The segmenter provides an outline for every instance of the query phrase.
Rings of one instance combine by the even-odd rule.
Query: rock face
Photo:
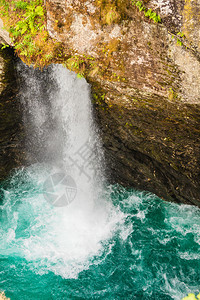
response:
[[[200,71],[200,24],[199,20],[200,0],[154,0],[146,1],[146,6],[159,14],[162,19],[162,24],[156,24],[150,20],[132,4],[128,1],[110,1],[106,2],[89,0],[85,1],[57,0],[47,0],[47,28],[52,37],[74,51],[77,55],[90,55],[97,58],[99,68],[109,70],[112,75],[107,77],[100,72],[89,74],[87,79],[91,82],[97,116],[102,132],[102,136],[107,162],[109,179],[114,182],[153,192],[167,200],[200,205]],[[112,11],[113,20],[108,19]]]
[[[5,43],[10,45],[12,44],[11,40],[9,36],[9,33],[4,29],[4,25],[2,20],[0,18],[0,43]]]
[[[22,117],[19,104],[17,97],[17,86],[15,74],[14,64],[14,60],[13,51],[9,49],[0,50],[0,180],[4,179],[9,173],[12,169],[17,167],[23,164],[23,142],[24,136],[22,122]]]
[[[107,164],[107,173],[109,181],[153,192],[164,199],[184,203],[200,205],[200,69],[200,24],[199,20],[200,0],[144,0],[144,5],[161,16],[162,23],[155,23],[144,15],[144,11],[139,11],[135,4],[127,0],[46,0],[47,16],[47,28],[51,37],[76,57],[76,64],[78,57],[91,57],[95,62],[87,76],[87,80],[91,83],[97,120],[101,129]],[[82,62],[82,68],[86,67]]]

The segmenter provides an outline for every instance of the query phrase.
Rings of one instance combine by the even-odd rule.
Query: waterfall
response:
[[[10,234],[8,241],[11,255],[17,251],[17,255],[26,258],[36,272],[43,273],[51,271],[65,278],[74,278],[78,276],[79,272],[89,267],[92,257],[100,255],[105,249],[105,243],[117,229],[118,225],[123,222],[123,214],[110,203],[102,193],[104,181],[103,169],[102,167],[103,157],[97,130],[93,121],[90,93],[90,89],[85,79],[77,79],[76,74],[72,73],[60,65],[53,65],[42,71],[26,66],[20,62],[18,66],[18,73],[20,89],[20,97],[24,114],[24,121],[27,139],[26,150],[30,164],[28,168],[18,171],[14,179],[20,181],[20,196],[16,201],[16,189],[12,198],[12,193],[6,194],[7,217],[12,219]],[[15,207],[14,218],[12,218],[13,211],[9,206]],[[14,204],[13,199],[15,194]]]
[[[80,205],[87,205],[87,203],[94,203],[94,197],[98,194],[97,191],[103,181],[103,171],[101,167],[102,159],[102,152],[99,141],[98,133],[93,122],[90,94],[89,86],[84,79],[77,79],[76,74],[72,73],[61,65],[53,65],[45,70],[43,73],[28,67],[21,63],[19,64],[19,77],[23,78],[20,84],[21,88],[21,97],[24,113],[24,120],[27,130],[28,142],[27,147],[29,152],[34,154],[34,160],[42,162],[48,162],[52,169],[51,174],[55,180],[59,180],[62,176],[72,184],[74,189],[74,198]],[[61,199],[59,205],[59,199],[55,199],[56,205],[65,206]],[[46,198],[51,197],[53,202],[53,195],[48,194]],[[75,197],[76,190],[77,188],[77,196]]]

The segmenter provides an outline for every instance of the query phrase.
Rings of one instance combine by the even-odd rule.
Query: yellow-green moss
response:
[[[125,17],[126,19],[126,8],[129,2],[128,0],[106,0],[108,1],[102,0],[96,0],[96,4],[99,8],[100,6],[100,14],[101,22],[104,26],[104,24],[110,25],[116,23],[120,23]]]

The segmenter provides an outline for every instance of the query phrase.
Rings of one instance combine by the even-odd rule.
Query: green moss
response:
[[[127,18],[126,9],[128,2],[128,0],[107,0],[109,1],[101,0],[96,0],[96,4],[99,8],[100,6],[100,16],[101,24],[104,25],[110,25],[116,23],[120,23],[122,20]]]

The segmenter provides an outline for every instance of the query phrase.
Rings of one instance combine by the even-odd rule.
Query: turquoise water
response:
[[[38,299],[166,299],[164,300],[179,299],[191,292],[197,293],[200,288],[200,210],[192,206],[174,204],[165,202],[153,195],[125,189],[119,186],[107,186],[99,202],[93,207],[95,220],[83,217],[73,206],[64,208],[55,208],[44,200],[42,186],[45,173],[41,166],[34,166],[17,172],[1,186],[0,227],[0,290],[5,291],[6,296],[17,300]],[[69,219],[72,214],[74,219]],[[70,210],[74,209],[74,214]]]

